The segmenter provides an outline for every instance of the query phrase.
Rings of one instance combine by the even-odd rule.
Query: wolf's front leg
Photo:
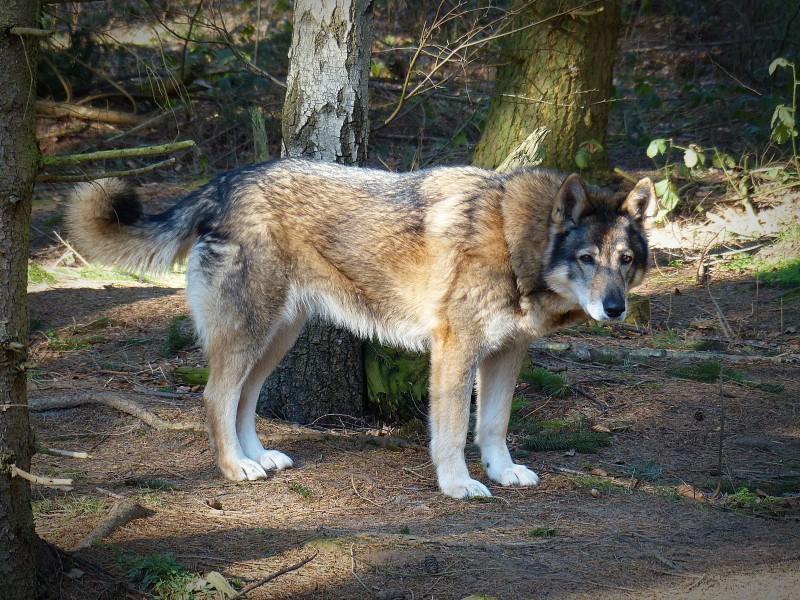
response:
[[[530,486],[539,483],[538,475],[525,466],[514,464],[506,444],[506,436],[514,389],[528,344],[527,339],[514,343],[485,358],[478,368],[477,384],[478,392],[476,432],[476,441],[481,451],[481,457],[488,476],[493,480],[505,486],[511,485]]]
[[[469,408],[476,367],[475,360],[466,356],[450,335],[448,339],[434,339],[431,354],[430,410],[431,456],[436,469],[438,485],[445,495],[458,499],[491,495],[487,487],[470,477],[465,460],[464,452],[469,422]]]

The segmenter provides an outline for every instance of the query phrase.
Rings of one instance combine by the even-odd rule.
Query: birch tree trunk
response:
[[[539,127],[546,127],[550,132],[543,144],[545,165],[568,171],[576,170],[575,157],[583,142],[596,141],[604,146],[612,91],[612,79],[621,4],[618,0],[603,0],[587,3],[582,0],[513,0],[512,7],[519,11],[513,27],[516,31],[501,43],[495,89],[484,130],[473,157],[473,165],[494,169],[526,136]]]
[[[35,38],[10,33],[12,26],[35,27],[40,7],[37,0],[4,0],[0,5],[0,599],[34,598],[35,582],[34,531],[29,483],[19,477],[11,477],[11,464],[29,472],[33,446],[26,400],[26,376],[23,365],[26,357],[27,335],[26,287],[31,198],[39,157],[35,136],[35,73],[37,42]]]
[[[294,27],[282,124],[284,155],[348,164],[362,164],[366,158],[368,130],[368,82],[371,50],[372,2],[368,0],[295,0]],[[307,423],[325,414],[361,415],[363,411],[365,380],[361,340],[314,318],[307,325],[295,346],[263,386],[257,411],[261,414],[272,414],[294,421]]]

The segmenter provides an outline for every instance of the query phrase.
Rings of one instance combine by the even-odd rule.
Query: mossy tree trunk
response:
[[[35,27],[39,11],[39,0],[3,0],[0,4],[0,599],[34,598],[35,592],[35,540],[29,483],[21,478],[11,476],[11,464],[29,472],[33,446],[26,400],[26,377],[23,366],[26,354],[27,328],[26,293],[29,228],[33,185],[38,167],[39,153],[35,138],[35,92],[36,38],[10,33],[12,27]]]
[[[295,0],[294,26],[287,86],[282,122],[284,156],[306,157],[349,164],[361,164],[366,158],[368,127],[368,82],[371,50],[372,2],[368,0]],[[365,382],[361,341],[348,333],[337,329],[316,318],[308,323],[295,346],[263,386],[258,408],[260,414],[270,413],[298,422],[309,422],[325,414],[345,414],[357,416],[363,413]]]
[[[489,110],[485,127],[473,157],[473,164],[487,168],[496,168],[516,146],[538,127],[547,127],[551,132],[544,141],[545,165],[568,171],[576,170],[575,157],[584,142],[598,141],[604,147],[612,89],[612,78],[621,3],[617,0],[602,0],[588,4],[580,0],[513,0],[512,7],[518,11],[513,28],[516,32],[503,39],[500,46],[495,91]]]

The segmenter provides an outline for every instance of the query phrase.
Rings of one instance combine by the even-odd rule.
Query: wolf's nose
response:
[[[625,311],[625,303],[624,299],[609,298],[603,301],[603,308],[607,316],[612,319],[615,319],[621,316]]]

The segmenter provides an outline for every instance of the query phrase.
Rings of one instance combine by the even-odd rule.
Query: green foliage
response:
[[[798,132],[796,115],[797,111],[797,90],[800,85],[798,81],[795,64],[784,58],[780,57],[773,60],[769,67],[769,74],[773,75],[778,68],[788,68],[791,72],[791,81],[792,97],[791,106],[784,104],[779,104],[775,107],[770,124],[771,130],[771,140],[780,145],[791,141],[793,154],[793,158],[796,171],[800,166],[798,162],[797,140]]]
[[[640,479],[648,481],[654,481],[660,478],[663,471],[663,467],[653,460],[641,462],[632,462],[622,467],[622,473],[627,476],[636,479]]]
[[[305,499],[311,498],[312,494],[311,490],[296,482],[291,482],[289,485],[289,489],[293,491]]]
[[[792,259],[771,265],[763,265],[759,271],[760,280],[765,284],[787,288],[794,288],[800,286],[800,259]]]
[[[676,366],[667,370],[667,373],[676,377],[697,381],[711,383],[718,382],[720,377],[720,366],[719,362],[713,361],[702,361],[700,362],[680,366]],[[732,369],[723,369],[722,372],[723,381],[736,383],[748,387],[765,391],[772,393],[779,393],[783,390],[783,386],[779,384],[765,383],[758,382],[750,379],[748,375]]]
[[[118,561],[121,566],[126,569],[128,577],[135,581],[143,591],[150,593],[158,600],[187,600],[191,598],[211,597],[215,593],[211,585],[204,581],[175,559],[171,553],[153,553],[141,556],[123,555],[119,557]]]
[[[535,389],[540,390],[552,396],[561,397],[569,393],[571,390],[570,384],[568,383],[565,375],[561,374],[552,373],[546,369],[539,367],[532,370],[524,369],[520,374],[520,379],[525,382],[529,383]]]
[[[557,536],[558,532],[557,529],[550,527],[537,527],[529,531],[528,535],[532,537],[545,538],[551,538]]]
[[[180,351],[191,345],[195,339],[193,331],[186,332],[186,328],[190,325],[187,315],[181,315],[173,317],[167,332],[162,347],[161,356],[168,357],[174,356]]]
[[[159,491],[171,491],[178,490],[179,486],[174,482],[160,478],[145,478],[132,476],[124,479],[124,483],[126,486],[142,488]]]
[[[38,284],[53,284],[57,282],[57,277],[42,267],[34,263],[28,263],[27,274],[28,282]]]
[[[564,451],[572,449],[580,453],[596,454],[599,449],[610,445],[611,439],[609,435],[605,433],[592,431],[571,432],[559,431],[544,431],[538,434],[527,437],[523,442],[523,446],[526,450],[534,452],[557,451]]]
[[[605,150],[602,144],[596,140],[589,140],[581,143],[574,157],[575,163],[579,170],[583,171],[591,167],[595,167],[605,157]]]
[[[392,421],[407,421],[423,414],[423,408],[427,394],[429,378],[429,357],[427,353],[415,354],[381,345],[376,342],[367,342],[365,346],[364,361],[367,383],[368,400],[376,407],[382,416]]]

